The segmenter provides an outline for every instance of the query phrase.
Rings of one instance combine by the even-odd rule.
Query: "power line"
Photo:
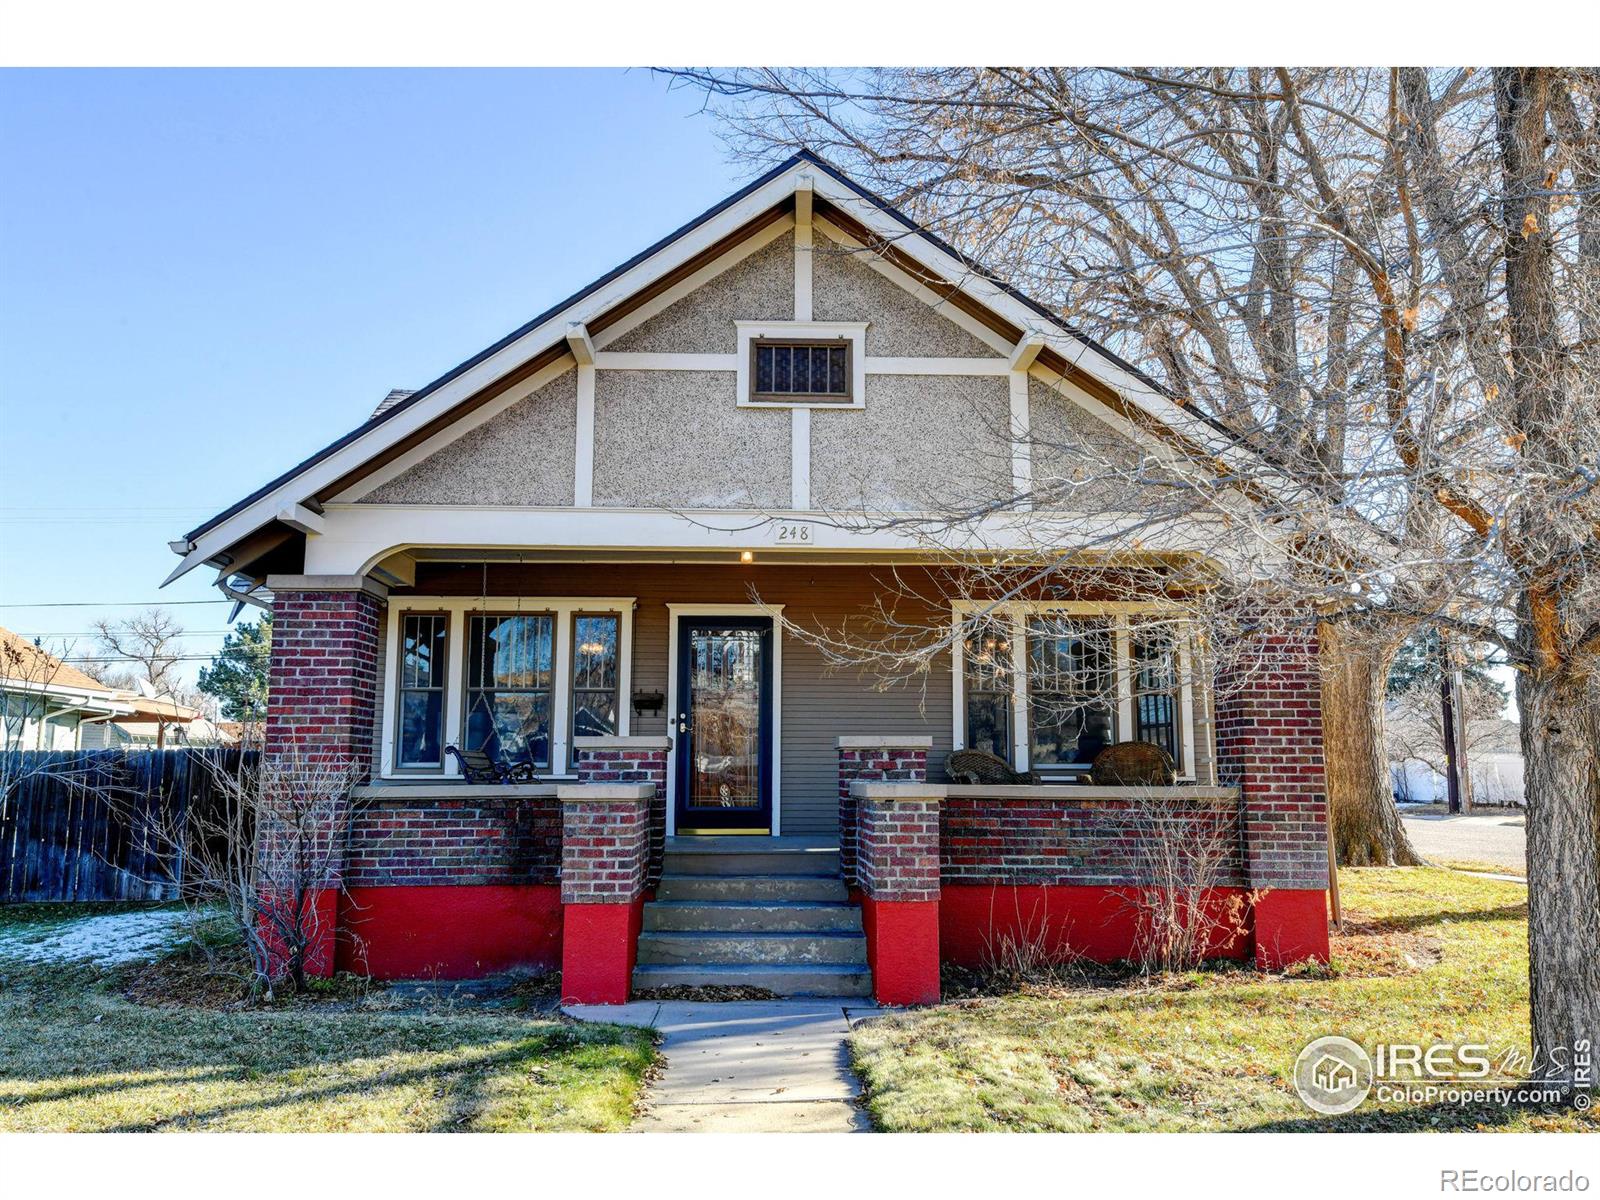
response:
[[[155,607],[159,608],[177,606],[220,604],[234,604],[233,600],[220,598],[212,600],[166,600],[131,602],[48,602],[33,604],[20,603],[0,604],[0,609],[69,608],[128,607]]]

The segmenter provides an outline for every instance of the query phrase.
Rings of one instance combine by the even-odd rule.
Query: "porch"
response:
[[[1220,829],[1233,848],[1217,886],[1232,895],[1266,894],[1251,906],[1249,936],[1217,950],[1271,965],[1326,953],[1324,812],[1317,680],[1309,644],[1281,637],[1263,646],[1248,689],[1201,677],[1172,640],[1165,692],[1133,692],[1140,611],[1112,600],[1058,601],[1065,619],[1012,610],[1005,672],[964,659],[994,650],[992,622],[963,635],[913,687],[829,668],[824,646],[804,631],[841,628],[893,590],[897,619],[936,630],[964,618],[960,610],[912,600],[908,566],[825,563],[419,563],[408,583],[386,586],[371,578],[277,577],[270,749],[298,744],[362,758],[372,779],[353,793],[329,964],[382,976],[471,976],[515,965],[561,967],[570,997],[618,1003],[653,973],[635,967],[808,967],[831,957],[880,1000],[911,1003],[937,997],[940,959],[977,963],[1001,936],[1037,926],[1052,945],[1106,958],[1130,953],[1129,890],[1147,885],[1132,794],[1083,785],[1075,750],[1096,737],[1135,741],[1156,714],[1176,750],[1179,784],[1140,791],[1141,804],[1169,804],[1172,820]],[[1075,655],[1097,637],[1110,682],[1098,729],[1083,713],[1044,726],[1033,647],[1045,639]],[[1043,784],[980,787],[947,782],[943,760],[977,735],[1012,749],[1016,765],[1046,774]],[[763,845],[805,846],[819,856],[803,871],[762,866],[725,872],[671,870],[671,859],[711,835],[728,855],[759,856]],[[445,746],[464,745],[529,763],[534,780],[514,785],[468,784]],[[782,899],[758,917],[737,907],[813,885],[829,895]],[[678,916],[700,921],[700,929],[670,930]],[[701,912],[659,908],[693,900]]]

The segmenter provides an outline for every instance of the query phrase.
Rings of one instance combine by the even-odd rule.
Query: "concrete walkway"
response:
[[[642,1132],[854,1132],[871,1128],[856,1103],[861,1088],[849,1066],[845,1038],[853,1025],[880,1012],[867,1000],[787,999],[745,1002],[634,1002],[619,1006],[566,1005],[562,1011],[580,1020],[654,1027],[662,1034],[666,1068],[647,1097],[647,1110],[633,1128]]]

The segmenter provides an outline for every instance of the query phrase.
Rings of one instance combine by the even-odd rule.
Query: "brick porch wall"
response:
[[[549,796],[459,800],[431,797],[419,800],[387,799],[372,801],[358,808],[351,821],[345,879],[349,887],[420,886],[553,885],[559,880],[562,852],[562,816],[553,789]]]
[[[563,816],[561,898],[563,908],[562,999],[580,1003],[621,1004],[628,998],[641,920],[649,844],[650,801],[657,789],[651,783],[592,783],[558,787]]]
[[[951,794],[942,801],[941,880],[947,884],[999,883],[1037,885],[1122,886],[1147,881],[1149,856],[1161,838],[1169,835],[1190,846],[1203,841],[1220,846],[1224,855],[1215,885],[1237,887],[1245,886],[1244,856],[1240,840],[1240,803],[1236,796],[1213,789],[1190,789],[1196,795],[1162,800],[1158,814],[1125,798],[976,795]]]
[[[378,631],[385,593],[381,585],[355,577],[269,576],[267,582],[274,595],[268,705],[264,734],[264,754],[269,763],[350,764],[359,768],[359,781],[371,771],[369,754],[377,708]],[[330,807],[322,834],[327,840],[310,848],[322,874],[321,892],[314,902],[314,932],[306,954],[307,974],[328,975],[334,970],[339,891],[344,885],[346,843],[351,809],[348,797]],[[265,816],[258,824],[260,853],[271,857],[276,843],[272,820]],[[264,902],[274,903],[270,888]]]
[[[649,836],[645,886],[652,889],[659,881],[663,865],[666,824],[666,774],[670,740],[664,737],[581,737],[573,739],[579,783],[648,783],[654,786],[654,793],[649,802]]]
[[[1326,891],[1328,884],[1327,813],[1320,680],[1315,630],[1309,629],[1260,635],[1219,674],[1215,698],[1218,778],[1243,789],[1242,815],[1246,870],[1249,887],[1265,892],[1254,911],[1257,964],[1273,969],[1304,958],[1328,959]]]
[[[857,802],[850,791],[854,781],[892,782],[924,782],[927,778],[927,756],[933,740],[927,736],[907,735],[886,737],[841,737],[837,739],[840,855],[844,880],[849,886],[857,885]]]

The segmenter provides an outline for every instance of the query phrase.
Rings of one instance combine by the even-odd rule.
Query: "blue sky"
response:
[[[125,616],[135,608],[17,607],[95,601],[205,601],[214,596],[206,569],[157,592],[175,561],[165,543],[357,424],[390,388],[424,384],[720,199],[754,172],[729,161],[696,97],[643,70],[483,71],[110,71],[0,72],[0,364],[0,625],[96,654],[86,632],[95,616]],[[220,646],[227,604],[174,604],[194,655]]]

